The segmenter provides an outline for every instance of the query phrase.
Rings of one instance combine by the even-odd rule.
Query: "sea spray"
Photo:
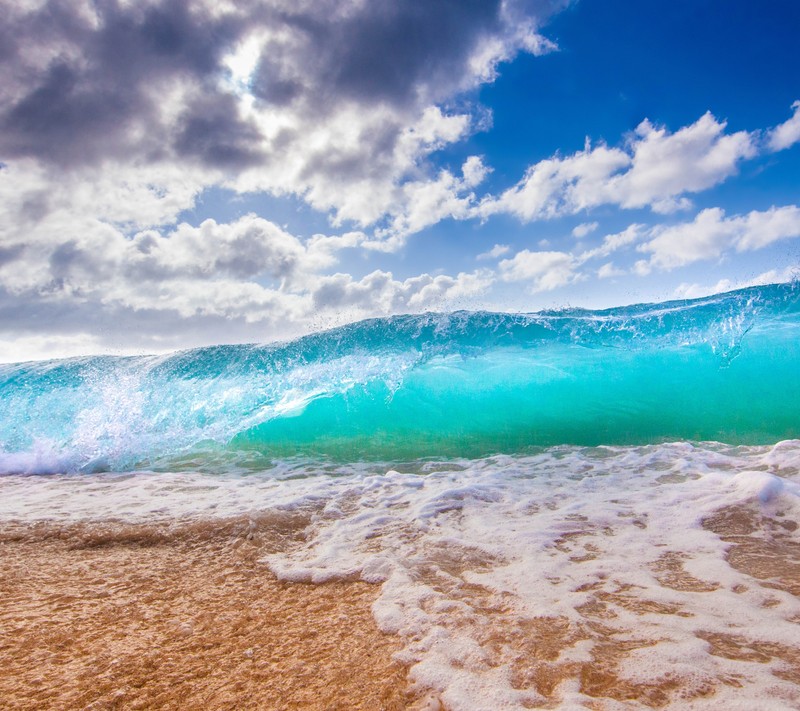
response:
[[[759,445],[800,436],[800,288],[796,283],[752,288],[696,300],[637,305],[599,311],[575,309],[524,314],[476,312],[433,313],[368,320],[280,344],[216,346],[156,357],[93,357],[0,366],[0,468],[6,471],[37,472],[151,469],[250,467],[261,470],[276,460],[297,455],[346,462],[357,460],[407,460],[422,457],[478,457],[501,453],[523,453],[556,445],[632,445],[683,440]]]

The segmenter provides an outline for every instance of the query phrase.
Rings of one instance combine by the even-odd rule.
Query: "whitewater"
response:
[[[333,580],[363,580],[381,587],[372,612],[379,627],[403,641],[400,656],[425,708],[470,711],[531,708],[596,709],[666,708],[797,709],[800,696],[800,284],[755,287],[699,299],[592,311],[573,309],[525,314],[462,312],[398,316],[360,322],[285,343],[210,347],[161,356],[82,358],[0,365],[0,522],[132,526],[239,519],[268,532],[278,516],[302,532],[263,552],[263,566],[284,581],[318,584]]]

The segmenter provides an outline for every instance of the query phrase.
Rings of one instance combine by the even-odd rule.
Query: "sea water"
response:
[[[281,344],[213,347],[156,357],[96,357],[0,366],[0,521],[176,520],[303,512],[304,539],[264,558],[264,565],[285,580],[319,583],[335,579],[362,579],[382,586],[373,613],[381,629],[401,636],[412,682],[449,709],[594,708],[799,708],[800,699],[800,285],[784,284],[742,290],[698,300],[639,305],[601,311],[569,310],[515,315],[479,312],[412,315],[366,321]]]

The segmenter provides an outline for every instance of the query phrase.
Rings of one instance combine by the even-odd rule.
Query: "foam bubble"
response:
[[[800,545],[800,441],[786,441],[772,447],[731,447],[682,443],[638,447],[556,448],[531,456],[499,456],[480,460],[426,461],[403,466],[341,465],[288,461],[263,474],[212,476],[186,472],[0,478],[0,520],[189,520],[269,511],[303,512],[306,530],[288,549],[263,556],[266,566],[286,581],[321,582],[336,579],[359,579],[382,585],[373,613],[382,629],[401,636],[414,683],[431,691],[430,700],[449,709],[517,709],[546,704],[577,709],[602,700],[606,708],[631,708],[631,701],[676,708],[757,708],[768,698],[772,709],[800,705],[800,654],[796,623],[800,616],[800,600],[791,592],[792,558]]]

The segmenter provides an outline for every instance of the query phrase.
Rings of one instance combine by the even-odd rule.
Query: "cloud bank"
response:
[[[502,65],[522,53],[541,55],[558,50],[541,32],[549,18],[569,4],[568,0],[155,0],[0,0],[0,65],[5,79],[0,84],[0,331],[9,345],[0,357],[10,359],[50,348],[152,350],[226,341],[273,339],[372,315],[479,304],[496,286],[543,293],[591,279],[664,272],[798,237],[798,209],[792,205],[730,216],[715,207],[675,222],[698,195],[737,175],[748,161],[789,149],[800,141],[800,102],[789,119],[771,128],[730,131],[727,122],[709,112],[675,131],[646,119],[615,145],[586,141],[585,149],[566,156],[557,152],[489,190],[491,156],[469,154],[469,138],[491,128],[491,111],[478,102],[478,88],[494,81]],[[357,270],[351,257],[402,251],[411,237],[445,220],[486,221],[502,217],[528,223],[580,216],[565,230],[563,243],[534,235],[526,246],[496,234],[474,256],[480,268],[404,272],[373,265]],[[191,224],[189,214],[204,193],[216,190],[239,196],[289,196],[328,219],[326,234],[296,234],[268,217],[252,214]],[[634,224],[611,235],[600,227],[602,209],[648,210],[655,220],[669,215],[670,224]]]
[[[82,171],[85,181],[95,177],[91,170],[136,166],[166,193],[173,191],[168,168],[178,165],[194,182],[195,194],[208,185],[225,184],[237,190],[300,195],[316,209],[334,212],[336,219],[370,225],[388,214],[415,227],[414,218],[397,216],[410,202],[402,183],[426,178],[425,156],[473,131],[486,116],[467,105],[448,104],[459,94],[495,77],[497,65],[522,51],[542,54],[554,46],[538,33],[537,26],[558,4],[527,4],[506,0],[438,0],[422,3],[411,0],[296,2],[216,2],[200,0],[67,2],[22,3],[4,1],[0,61],[5,77],[0,90],[0,152],[6,161],[28,159],[60,171]]]

